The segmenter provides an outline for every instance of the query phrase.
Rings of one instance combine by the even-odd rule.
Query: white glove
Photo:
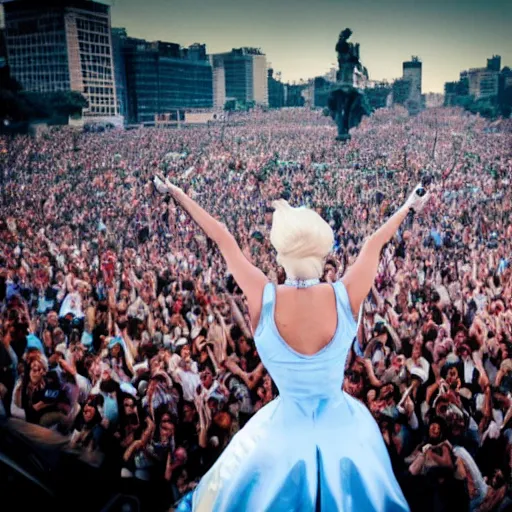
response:
[[[166,194],[170,193],[170,191],[166,183],[163,181],[157,176],[155,176],[153,180],[154,185],[158,192],[162,194]]]
[[[412,210],[416,213],[420,213],[427,203],[430,197],[430,193],[428,190],[425,195],[421,196],[417,194],[417,191],[422,188],[424,188],[420,182],[416,187],[405,203],[402,208],[409,212]]]
[[[159,176],[154,176],[153,182],[158,192],[162,194],[167,194],[179,192],[182,192],[182,189],[172,184],[166,177],[164,182]]]

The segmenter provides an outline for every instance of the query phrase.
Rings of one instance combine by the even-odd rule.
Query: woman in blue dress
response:
[[[162,193],[170,193],[220,249],[230,272],[246,296],[259,356],[279,389],[279,396],[256,413],[243,429],[237,433],[217,461],[195,489],[180,502],[177,511],[212,512],[318,512],[367,512],[408,511],[409,507],[394,476],[388,454],[378,426],[364,404],[342,391],[345,362],[357,329],[357,314],[375,279],[382,247],[392,238],[411,209],[418,213],[428,201],[428,195],[412,194],[405,204],[365,242],[358,257],[341,281],[331,284],[320,282],[326,257],[332,249],[334,239],[332,228],[315,212],[307,208],[293,208],[284,200],[276,201],[270,239],[277,252],[277,261],[286,270],[286,284],[277,287],[257,268],[250,263],[224,225],[212,217],[180,189],[165,179],[155,178],[155,187]]]

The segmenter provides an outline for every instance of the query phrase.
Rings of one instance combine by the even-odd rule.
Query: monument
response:
[[[359,45],[347,41],[352,34],[351,29],[347,28],[341,32],[335,48],[338,56],[338,65],[337,80],[331,89],[327,104],[330,115],[337,125],[338,133],[337,140],[346,141],[350,139],[349,130],[359,124],[364,115],[370,115],[371,110],[367,103],[361,87],[362,83],[368,79],[368,72],[361,62],[359,55]]]

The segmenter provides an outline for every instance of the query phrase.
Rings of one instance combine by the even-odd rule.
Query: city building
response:
[[[492,56],[494,57],[487,59],[487,65],[486,69],[490,70],[491,71],[500,72],[501,66],[501,56],[495,55]]]
[[[461,106],[478,111],[478,108],[487,108],[491,105],[496,108],[504,115],[508,115],[510,99],[506,99],[512,96],[512,73],[509,68],[505,66],[501,70],[501,57],[498,55],[494,55],[487,59],[487,64],[485,68],[475,68],[461,72],[459,81],[445,83],[445,100],[444,104],[448,106]]]
[[[125,77],[125,92],[123,101],[128,123],[154,123],[156,117],[174,112],[192,109],[209,109],[213,107],[213,81],[212,68],[204,45],[195,44],[188,48],[182,48],[179,44],[159,41],[154,42],[128,37],[119,30],[114,38],[116,42],[114,46],[116,51],[115,62],[124,67],[118,72]]]
[[[413,56],[411,61],[403,62],[403,73],[402,80],[410,82],[409,95],[404,105],[408,108],[409,112],[414,113],[418,112],[421,108],[422,102],[422,63],[418,57]]]
[[[121,116],[126,120],[128,116],[127,107],[127,95],[126,74],[125,61],[123,51],[124,44],[128,36],[125,28],[112,28],[112,49],[114,66],[114,70],[116,90],[116,95],[118,110]]]
[[[498,96],[499,82],[499,71],[495,71],[494,69],[482,68],[475,69],[470,69],[468,73],[469,87],[469,95],[472,96],[475,100],[495,98]]]
[[[308,95],[308,85],[301,83],[299,84],[286,84],[285,89],[285,107],[302,107],[305,105],[306,99]]]
[[[223,59],[222,55],[211,55],[210,60],[212,68],[213,86],[213,103],[215,108],[224,108],[226,101],[225,71],[223,63]]]
[[[20,83],[24,91],[45,93],[49,92],[70,90],[80,92],[87,98],[89,105],[84,111],[84,116],[98,120],[120,123],[113,66],[110,18],[110,6],[90,0],[16,0],[8,1],[4,0],[5,35],[11,75]]]
[[[255,104],[265,106],[269,105],[268,92],[268,76],[266,56],[257,48],[239,48],[226,53],[212,55],[211,59],[213,67],[215,105],[220,106],[221,101],[233,100],[242,104]]]

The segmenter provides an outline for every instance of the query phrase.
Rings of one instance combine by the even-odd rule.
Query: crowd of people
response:
[[[422,218],[411,218],[383,251],[378,277],[364,306],[357,335],[340,387],[366,404],[378,422],[396,473],[413,510],[506,510],[511,506],[512,428],[512,195],[509,188],[512,169],[512,132],[509,120],[494,124],[456,109],[430,109],[413,118],[401,109],[377,111],[354,131],[348,144],[335,142],[335,127],[317,111],[295,109],[235,115],[225,122],[204,127],[79,133],[61,127],[37,137],[0,138],[0,413],[51,429],[69,438],[69,449],[86,451],[113,476],[151,483],[167,508],[180,499],[212,465],[235,433],[261,408],[280,393],[258,358],[243,296],[216,249],[172,199],[157,194],[151,180],[159,171],[185,190],[235,234],[246,255],[276,283],[284,282],[284,273],[276,264],[268,236],[272,220],[271,202],[280,196],[315,209],[332,225],[337,239],[326,263],[324,281],[340,280],[368,236],[400,205],[423,175],[432,177],[432,198]]]

